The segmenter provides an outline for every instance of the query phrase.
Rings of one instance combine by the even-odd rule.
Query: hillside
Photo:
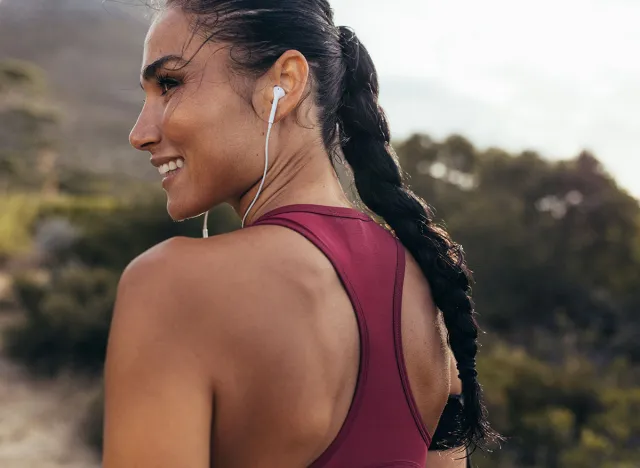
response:
[[[143,7],[124,7],[114,1],[90,0],[0,0],[0,59],[16,58],[33,62],[44,69],[51,84],[53,98],[62,110],[63,119],[62,126],[61,161],[88,167],[100,172],[125,172],[141,176],[155,175],[146,158],[129,148],[128,134],[140,109],[142,96],[138,86],[138,78],[143,42],[147,27]]]

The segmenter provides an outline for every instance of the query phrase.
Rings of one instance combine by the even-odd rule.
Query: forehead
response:
[[[147,34],[144,46],[143,67],[166,55],[174,55],[181,56],[188,58],[192,57],[198,49],[200,45],[198,37],[193,34],[190,18],[180,10],[176,8],[170,8],[160,12],[153,22]]]

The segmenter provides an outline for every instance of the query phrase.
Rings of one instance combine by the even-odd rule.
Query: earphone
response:
[[[274,95],[273,102],[268,122],[268,128],[266,136],[265,149],[265,166],[261,182],[255,197],[247,209],[242,220],[242,227],[244,228],[245,221],[249,213],[260,195],[262,189],[266,178],[268,167],[269,142],[271,130],[274,122],[279,100],[285,96],[286,94],[285,90],[279,86],[274,86],[273,91]],[[208,221],[208,210],[205,214],[203,232],[203,237],[208,238],[208,231],[207,227]]]

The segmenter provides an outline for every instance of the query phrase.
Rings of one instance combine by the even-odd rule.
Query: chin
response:
[[[190,210],[188,204],[178,202],[169,198],[167,201],[167,211],[170,217],[173,221],[180,222],[199,215],[203,213],[199,212],[193,209]]]
[[[207,211],[211,205],[196,197],[178,197],[169,195],[167,199],[167,211],[172,220],[178,222],[197,217],[201,215]]]

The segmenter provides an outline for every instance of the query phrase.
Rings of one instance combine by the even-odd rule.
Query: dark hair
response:
[[[384,113],[378,103],[379,88],[376,70],[370,56],[353,31],[347,28],[334,26],[332,10],[327,0],[166,0],[166,6],[180,8],[194,17],[194,33],[204,35],[205,39],[231,44],[231,57],[242,72],[260,74],[265,73],[286,50],[295,49],[305,56],[310,66],[315,103],[319,108],[324,143],[333,158],[341,150],[352,169],[357,190],[363,203],[386,222],[418,262],[432,289],[434,301],[443,314],[451,348],[457,361],[462,385],[463,404],[459,405],[447,425],[446,434],[437,431],[433,447],[438,448],[479,445],[494,434],[489,427],[475,368],[478,329],[474,316],[474,307],[469,294],[471,275],[466,266],[461,247],[453,242],[445,231],[434,224],[432,210],[406,186],[397,158],[390,145],[390,130]]]

